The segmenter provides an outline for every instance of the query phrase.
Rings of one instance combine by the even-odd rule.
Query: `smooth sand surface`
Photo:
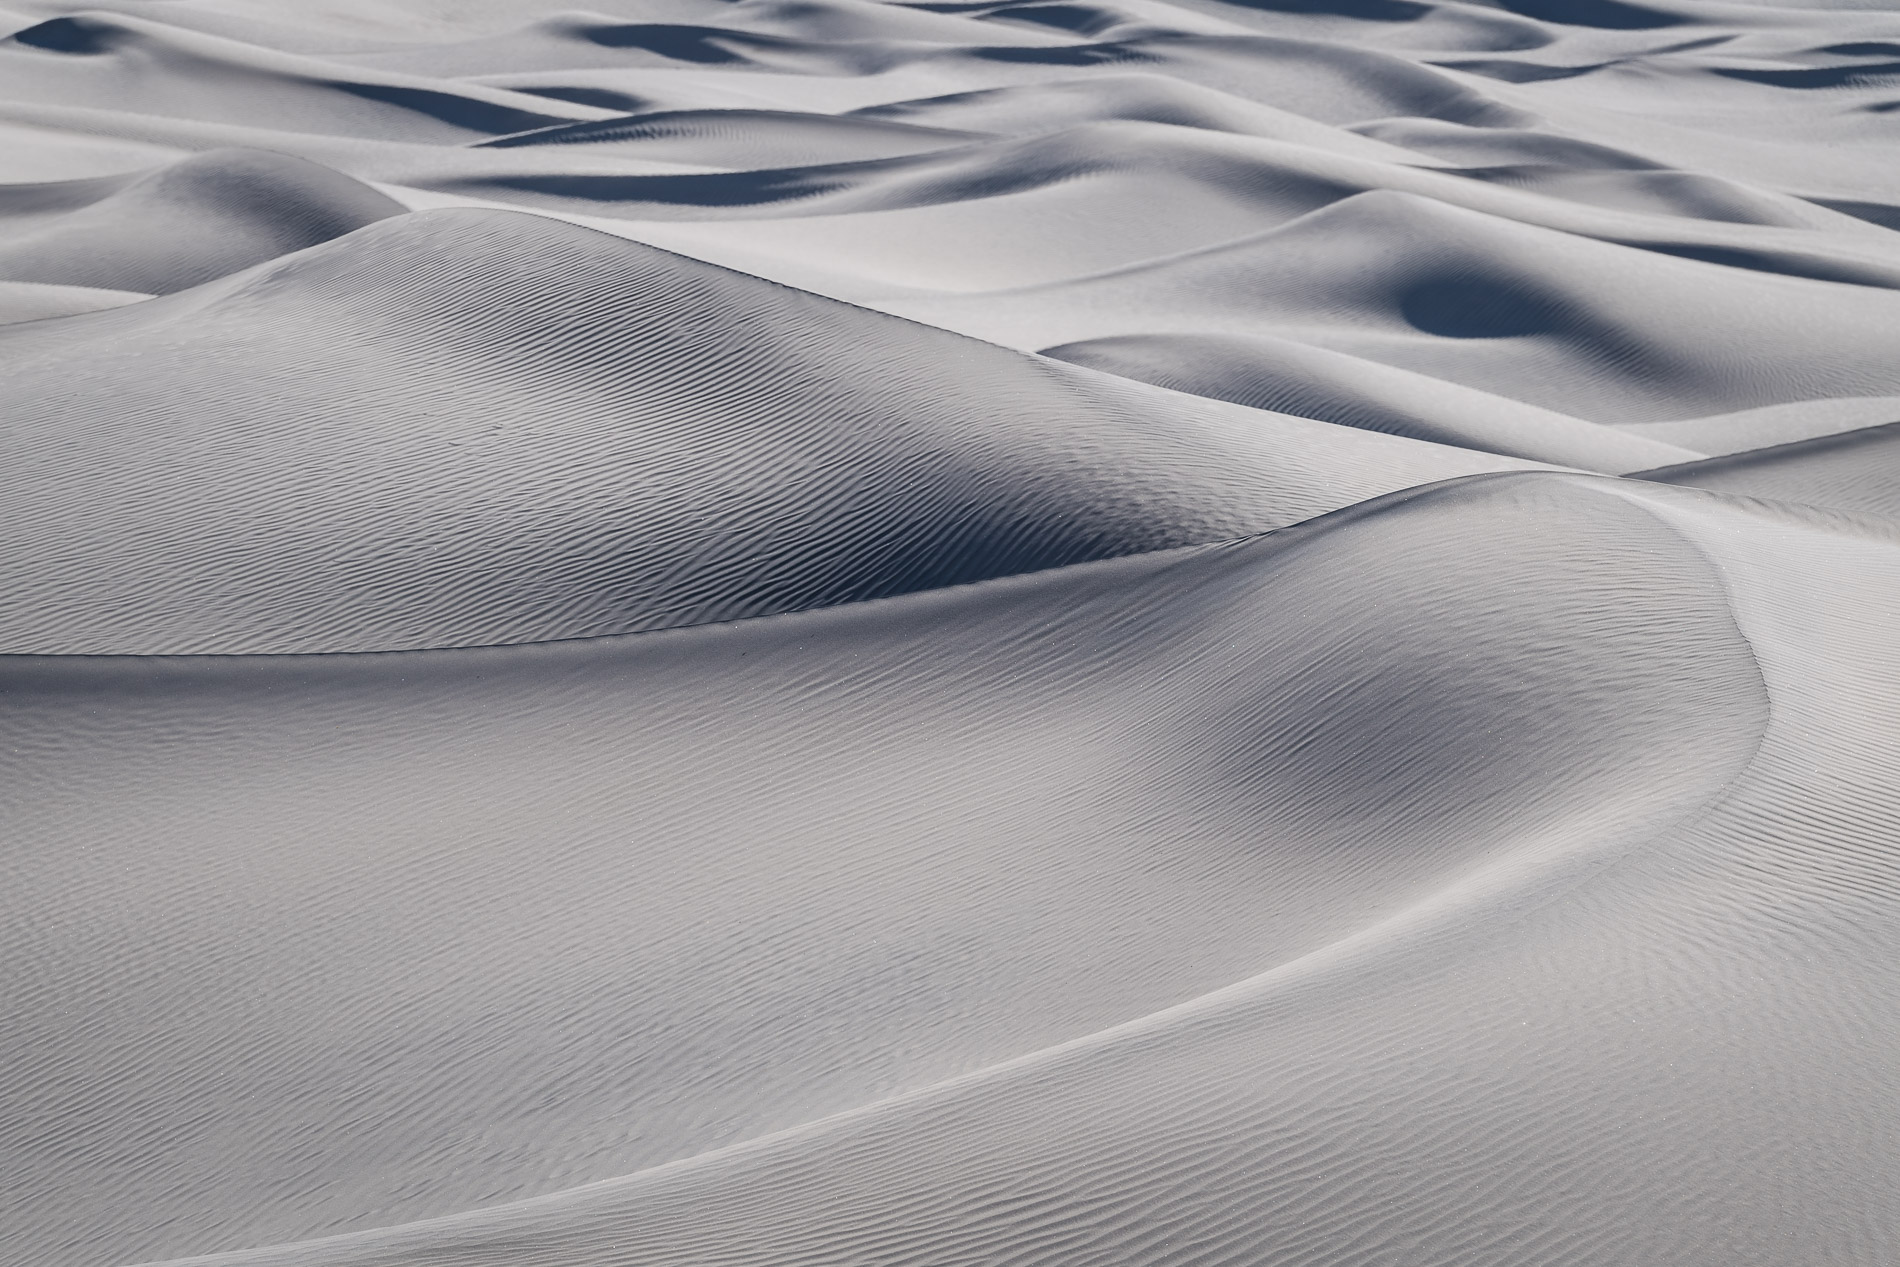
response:
[[[1168,0],[895,3],[860,0],[100,0],[0,0],[0,1267],[973,1267],[1769,1267],[1900,1262],[1900,19],[1891,2]]]

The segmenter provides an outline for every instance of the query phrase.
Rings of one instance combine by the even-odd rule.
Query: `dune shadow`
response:
[[[718,40],[734,40],[735,33],[705,27],[667,24],[627,24],[591,27],[581,32],[588,41],[602,47],[618,49],[636,49],[676,60],[708,65],[737,63],[745,60],[742,55],[722,45]]]
[[[1396,22],[1416,21],[1433,11],[1434,6],[1409,0],[1225,0],[1237,6],[1261,11],[1302,16],[1333,16],[1367,21]]]
[[[581,86],[548,85],[550,86],[518,87],[511,90],[530,95],[592,107],[633,112],[648,108],[653,103],[631,94],[603,88]]]
[[[73,17],[58,17],[14,33],[10,38],[20,44],[50,52],[79,55],[94,55],[109,52],[119,41],[116,37],[123,34],[114,27]]]
[[[1567,325],[1557,305],[1522,289],[1490,279],[1436,275],[1411,285],[1399,297],[1399,310],[1404,319],[1420,331],[1442,337],[1464,339],[1503,338],[1550,334],[1560,331]]]
[[[1575,78],[1603,69],[1608,63],[1595,63],[1577,66],[1552,66],[1498,59],[1475,59],[1459,61],[1437,62],[1432,64],[1441,68],[1476,74],[1508,83],[1528,83]]]
[[[1841,199],[1810,198],[1806,200],[1827,209],[1891,230],[1900,231],[1900,206],[1883,203]]]
[[[970,49],[970,54],[980,59],[1005,63],[1081,67],[1100,65],[1118,62],[1140,62],[1157,60],[1153,55],[1126,44],[1109,43],[1066,47],[1032,47],[998,46]]]
[[[452,126],[478,132],[501,133],[518,132],[566,121],[556,117],[432,90],[396,85],[333,81],[330,86],[356,97],[417,112]]]
[[[1792,69],[1759,69],[1724,67],[1711,68],[1711,73],[1735,80],[1791,89],[1817,89],[1880,86],[1900,79],[1900,61],[1879,64]]]
[[[780,169],[776,170],[670,175],[557,175],[503,176],[482,180],[479,184],[545,196],[603,203],[643,203],[707,207],[742,207],[794,201],[850,188],[852,181],[815,174],[809,169]]]
[[[1687,20],[1677,15],[1618,0],[1499,0],[1501,7],[1522,17],[1556,24],[1610,30],[1651,30],[1681,25]]]

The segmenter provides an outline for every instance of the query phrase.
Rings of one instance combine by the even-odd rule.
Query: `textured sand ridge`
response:
[[[1900,1242],[1900,5],[1651,0],[1173,0],[920,4],[853,0],[319,0],[0,0],[0,1260],[0,1267],[793,1267],[1117,1267],[1893,1264]]]

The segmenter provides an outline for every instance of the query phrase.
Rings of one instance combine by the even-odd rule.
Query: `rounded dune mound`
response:
[[[1246,982],[1363,944],[1413,965],[1385,988],[1423,991],[1395,1050],[1379,1026],[1319,1050],[1353,1062],[1444,1043],[1484,1017],[1469,961],[1544,931],[1588,877],[1670,849],[1675,831],[1744,769],[1768,719],[1762,683],[1709,562],[1647,510],[1583,478],[1537,474],[1440,483],[1241,544],[1150,555],[826,611],[625,639],[393,656],[0,660],[0,734],[21,785],[44,789],[20,827],[45,843],[29,882],[0,890],[0,948],[67,1004],[0,1034],[0,1083],[34,1147],[0,1224],[15,1247],[48,1247],[79,1225],[100,1258],[123,1263],[359,1231],[360,1239],[259,1251],[243,1263],[520,1262],[707,1262],[738,1225],[756,1262],[835,1261],[871,1226],[923,1263],[971,1262],[966,1237],[1068,1241],[1127,1185],[1218,1182],[1238,1208],[1272,1207],[1275,1167],[1180,1144],[1200,1114],[1077,1113],[1042,1134],[1064,1183],[1056,1201],[932,1200],[1011,1165],[1017,1079],[1071,1059],[1043,1093],[1084,1098],[1117,1068],[1147,1067],[1175,1009],[1211,1006],[1248,1033],[1256,1060],[1285,1051],[1232,997]],[[1152,1092],[1245,1111],[1218,1138],[1247,1153],[1299,1147],[1309,1119],[1296,1105],[1334,1082],[1274,1075],[1216,1041],[1209,1080],[1167,1077]],[[1552,999],[1521,982],[1506,997],[1560,1016],[1522,1039],[1572,1051],[1615,1014],[1616,994],[1581,974]],[[1465,1085],[1441,1125],[1450,1154],[1492,1129],[1483,1064],[1415,1081],[1386,1068],[1356,1082],[1360,1095]],[[863,1109],[940,1083],[962,1101],[953,1120],[923,1129],[899,1101],[880,1179],[864,1183]],[[1615,1096],[1619,1068],[1582,1060],[1556,1085],[1614,1132],[1667,1130]],[[1474,1186],[1436,1197],[1418,1217],[1462,1223],[1506,1216],[1536,1196]],[[1391,1186],[1314,1182],[1324,1220],[1348,1220],[1393,1199]],[[1407,937],[1404,923],[1446,905],[1476,949]],[[109,1000],[136,1046],[99,1042],[68,1024]],[[1330,1147],[1371,1149],[1379,1128],[1321,1112]],[[1313,1004],[1349,1032],[1366,990],[1332,989]],[[854,1175],[847,1194],[777,1205],[836,1166]],[[1566,1152],[1583,1221],[1615,1213]],[[672,1207],[672,1182],[702,1194],[713,1214]],[[166,1135],[166,1165],[142,1167],[146,1134]],[[634,1175],[522,1207],[477,1208]],[[364,1230],[470,1211],[444,1228]],[[1631,954],[1654,946],[1659,928],[1638,920]],[[222,965],[216,990],[198,990],[200,962]],[[1213,1215],[1203,1243],[1244,1235]],[[1101,1128],[1147,1142],[1097,1146]]]
[[[406,210],[401,204],[365,184],[307,160],[259,151],[218,150],[190,157],[112,187],[96,200],[56,216],[14,220],[3,211],[14,200],[0,189],[0,279],[159,294],[181,290],[334,238]],[[105,181],[68,182],[98,191]]]
[[[1514,465],[1508,460],[1205,402],[1044,361],[537,216],[460,209],[394,218],[248,273],[47,334],[16,326],[0,344],[10,368],[4,514],[5,651],[125,653],[389,650],[594,636],[822,606],[1262,531],[1409,484]]]

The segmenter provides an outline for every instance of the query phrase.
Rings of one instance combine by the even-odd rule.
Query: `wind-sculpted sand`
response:
[[[1900,1260],[1900,8],[1656,0],[1247,0],[903,4],[837,0],[328,0],[0,1],[0,1265],[259,1267],[1113,1267],[1889,1264]]]

